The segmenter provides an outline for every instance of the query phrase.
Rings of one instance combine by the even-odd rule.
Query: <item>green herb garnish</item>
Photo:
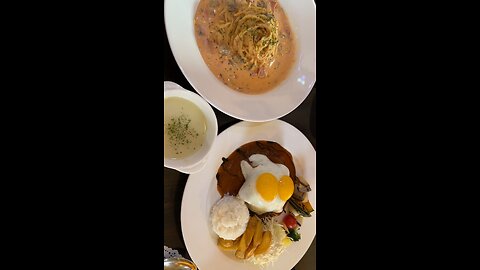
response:
[[[198,132],[189,126],[191,120],[186,115],[182,114],[178,117],[172,117],[167,124],[167,134],[170,144],[175,146],[179,145],[183,145],[191,143],[194,138],[199,136]],[[177,152],[178,148],[174,147]]]

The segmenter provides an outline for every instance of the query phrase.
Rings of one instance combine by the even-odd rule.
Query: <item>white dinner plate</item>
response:
[[[223,251],[217,246],[217,237],[211,228],[209,221],[209,216],[211,208],[220,198],[217,188],[216,174],[222,162],[222,157],[227,157],[236,149],[246,143],[257,140],[267,140],[277,142],[292,154],[297,176],[303,176],[310,186],[312,190],[308,193],[308,197],[314,209],[316,209],[316,151],[305,136],[293,126],[280,120],[262,123],[240,122],[223,131],[217,138],[210,152],[205,166],[200,172],[190,175],[187,181],[182,200],[181,213],[181,224],[184,241],[190,256],[200,269],[226,269],[230,270],[261,269],[257,266],[237,259],[233,255]],[[274,264],[264,269],[273,270],[289,270],[293,268],[308,250],[316,234],[316,210],[311,217],[305,218],[300,230],[301,236],[300,241],[292,243]]]
[[[197,46],[194,31],[194,16],[199,0],[165,0],[164,11],[165,26],[170,47],[178,65],[186,78],[196,91],[213,106],[226,114],[245,121],[260,122],[277,119],[291,112],[303,102],[311,90],[316,80],[316,6],[313,0],[279,0],[280,4],[288,16],[290,24],[296,37],[297,49],[297,58],[288,77],[282,83],[272,90],[266,93],[257,95],[249,95],[230,89],[214,76],[204,61]]]

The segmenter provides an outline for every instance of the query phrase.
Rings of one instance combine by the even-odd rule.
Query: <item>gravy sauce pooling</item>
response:
[[[216,77],[229,87],[237,91],[249,94],[260,94],[270,90],[282,82],[287,76],[296,60],[296,48],[295,39],[286,15],[284,11],[276,0],[200,0],[195,15],[194,23],[196,40],[201,54],[206,64]],[[256,21],[259,26],[255,26],[255,21],[244,26],[239,24],[237,28],[245,27],[245,31],[240,30],[236,31],[237,34],[227,38],[224,35],[221,39],[231,41],[230,44],[237,44],[240,37],[246,50],[251,49],[252,44],[261,44],[258,46],[275,46],[273,57],[269,57],[267,63],[261,65],[248,63],[238,55],[235,49],[224,42],[218,42],[218,37],[225,34],[223,30],[227,28],[231,22],[225,21],[227,11],[230,18],[238,17],[248,4],[262,9],[260,16],[264,18]],[[266,25],[265,20],[270,25],[276,25],[274,29],[275,33],[274,38],[266,37],[267,33],[261,29],[259,29],[260,25]],[[246,36],[249,32],[251,36]],[[248,17],[252,15],[244,15]]]

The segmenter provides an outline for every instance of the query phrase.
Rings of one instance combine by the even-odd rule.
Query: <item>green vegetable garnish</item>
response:
[[[287,238],[288,237],[293,241],[298,241],[302,238],[301,237],[297,230],[295,229],[289,229],[289,233],[287,234]]]

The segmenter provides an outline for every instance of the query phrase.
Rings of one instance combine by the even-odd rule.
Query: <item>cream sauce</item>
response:
[[[215,16],[218,5],[224,4],[225,1],[234,3],[248,0],[201,0],[197,8],[194,21],[196,41],[203,59],[209,68],[215,75],[219,79],[230,88],[248,94],[258,94],[266,92],[272,89],[285,80],[296,60],[296,46],[293,33],[289,24],[288,18],[280,5],[273,0],[256,0],[253,2],[263,2],[271,8],[273,7],[273,13],[279,24],[279,38],[277,54],[269,66],[260,69],[256,71],[245,69],[231,61],[227,61],[222,55],[227,48],[213,42],[209,37],[209,24],[217,19]]]

